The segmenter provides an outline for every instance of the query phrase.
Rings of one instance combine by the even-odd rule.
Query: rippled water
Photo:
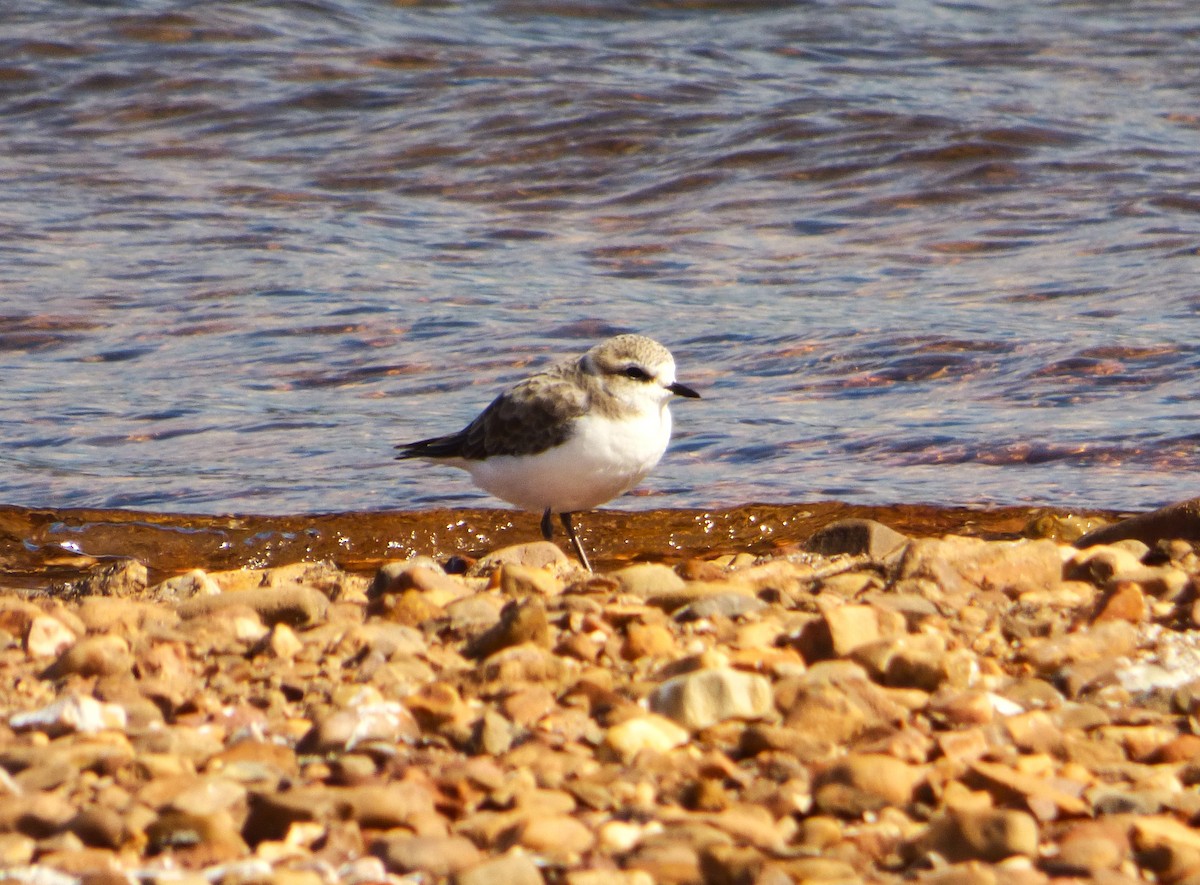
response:
[[[508,381],[617,330],[656,335],[675,350],[682,379],[706,395],[676,408],[677,441],[633,507],[721,507],[756,501],[920,502],[1142,508],[1199,493],[1200,416],[1194,404],[1200,333],[1200,52],[1200,7],[1186,2],[687,2],[450,2],[76,3],[18,0],[0,14],[0,503],[45,507],[124,507],[179,513],[296,513],[495,505],[456,471],[391,461],[393,443],[458,429]]]

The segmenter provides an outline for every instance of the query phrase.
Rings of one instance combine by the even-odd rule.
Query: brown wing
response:
[[[588,394],[565,376],[566,367],[557,367],[525,380],[499,396],[469,425],[458,433],[399,446],[401,453],[398,458],[440,458],[459,457],[471,460],[482,460],[492,456],[537,454],[565,441],[573,431],[573,420],[586,412],[588,405]]]
[[[562,443],[573,433],[573,421],[587,411],[587,393],[557,373],[546,373],[529,378],[497,397],[465,431],[462,458],[481,459],[497,455],[519,455],[536,454]]]

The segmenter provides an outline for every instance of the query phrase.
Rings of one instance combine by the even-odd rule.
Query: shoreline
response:
[[[1019,527],[1078,533],[1088,526],[1041,510],[953,511],[963,534],[921,535],[852,516],[795,540],[774,533],[767,553],[732,548],[717,524],[702,526],[725,547],[697,556],[675,547],[661,558],[582,571],[555,545],[539,541],[502,546],[469,563],[418,556],[357,570],[321,561],[165,571],[132,557],[67,555],[58,539],[146,544],[167,532],[219,546],[220,532],[252,532],[263,524],[208,516],[207,527],[123,510],[58,513],[0,508],[4,534],[72,580],[0,588],[0,880],[73,885],[176,883],[627,885],[925,882],[941,885],[1046,885],[1062,877],[1189,883],[1200,874],[1200,747],[1200,560],[1190,543],[1122,541],[1078,550],[1061,540],[1017,537]],[[787,517],[779,528],[798,533],[818,508],[737,508],[736,515]],[[602,514],[671,532],[680,511]],[[489,510],[462,520],[465,532],[513,514]],[[950,518],[935,508],[898,508],[911,519]]]
[[[123,557],[138,558],[157,580],[193,568],[218,569],[280,565],[305,560],[327,560],[355,573],[371,573],[384,562],[421,555],[445,558],[455,555],[477,558],[489,549],[541,539],[536,515],[508,509],[476,508],[279,515],[174,514],[140,510],[76,508],[55,509],[0,505],[0,579],[12,586],[35,586],[48,574],[60,582],[75,579],[99,561]],[[1036,519],[1115,519],[1116,512],[1017,506],[997,508],[949,507],[922,504],[864,505],[822,501],[793,504],[751,504],[723,509],[597,510],[578,516],[580,535],[594,552],[597,567],[611,568],[637,561],[681,562],[687,558],[745,551],[761,556],[796,547],[821,526],[847,517],[873,519],[915,536],[951,533],[988,537],[1017,537]]]

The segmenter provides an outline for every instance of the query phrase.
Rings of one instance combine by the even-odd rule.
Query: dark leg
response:
[[[592,571],[588,558],[579,540],[572,522],[572,514],[564,512],[560,514],[560,519],[572,543],[574,549],[585,569],[590,572]]]
[[[544,512],[540,525],[543,538],[548,541],[553,539],[553,528],[551,518],[551,511],[548,507]]]

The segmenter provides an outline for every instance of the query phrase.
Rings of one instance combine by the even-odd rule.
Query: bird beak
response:
[[[687,386],[677,382],[667,385],[666,389],[675,394],[681,396],[688,398],[701,398],[699,393]]]

